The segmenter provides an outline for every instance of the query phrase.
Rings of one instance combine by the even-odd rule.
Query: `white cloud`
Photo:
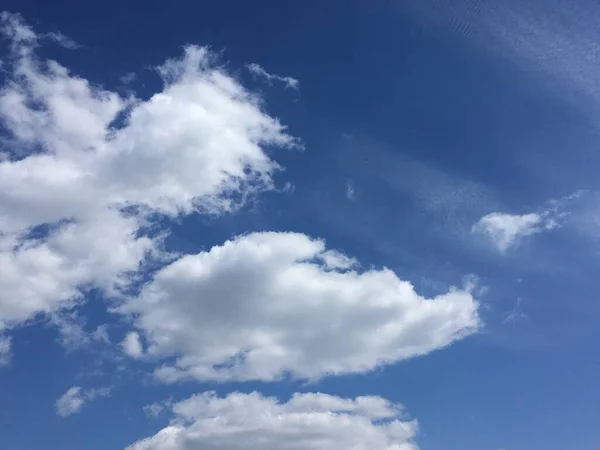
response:
[[[98,326],[93,331],[85,331],[86,319],[79,314],[77,309],[63,309],[49,313],[49,323],[55,327],[59,334],[59,340],[62,346],[69,350],[74,350],[86,347],[94,342],[99,343],[110,344],[110,339],[108,333],[107,325],[103,324]]]
[[[164,406],[162,404],[158,403],[152,403],[152,404],[144,406],[143,409],[145,414],[149,417],[155,418],[156,417],[164,410]]]
[[[472,226],[471,232],[485,236],[501,253],[505,253],[508,249],[517,245],[521,238],[534,235],[538,233],[568,226],[583,231],[584,225],[590,214],[597,210],[597,193],[580,190],[568,195],[548,200],[544,207],[535,212],[519,215],[494,212],[484,216]],[[589,230],[583,234],[591,235]]]
[[[73,386],[66,391],[56,402],[56,413],[62,417],[66,417],[76,413],[80,412],[86,403],[100,397],[106,397],[110,395],[111,389],[106,387],[100,388],[94,388],[86,390],[83,389],[79,386]]]
[[[343,270],[355,268],[360,264],[355,258],[351,258],[341,253],[334,250],[328,250],[322,252],[318,255],[317,259],[323,262],[323,267],[328,270]]]
[[[0,366],[4,366],[10,364],[11,354],[11,337],[1,336],[0,334]]]
[[[496,212],[485,215],[477,222],[472,226],[472,233],[485,235],[502,254],[510,248],[518,244],[519,240],[524,237],[533,235],[542,231],[554,229],[559,226],[558,219],[564,215],[564,213],[559,213],[557,205],[553,208],[539,213],[531,213],[520,215],[507,214]]]
[[[273,188],[272,174],[279,168],[263,150],[263,146],[286,147],[297,145],[280,123],[262,111],[259,99],[244,89],[237,81],[215,65],[215,57],[204,47],[188,46],[182,58],[169,60],[158,70],[164,81],[164,89],[146,100],[121,97],[118,93],[105,90],[70,72],[57,62],[40,60],[35,54],[39,36],[17,16],[5,13],[0,16],[0,29],[10,39],[12,55],[5,65],[12,73],[0,92],[0,122],[11,135],[4,137],[0,157],[0,328],[18,325],[40,313],[48,313],[80,301],[88,287],[93,286],[114,294],[129,283],[147,257],[161,257],[160,238],[151,239],[139,232],[152,212],[172,217],[197,211],[214,214],[235,210],[253,193]]]
[[[13,48],[18,48],[22,52],[29,52],[35,47],[40,39],[48,39],[55,42],[65,48],[73,50],[82,47],[77,43],[57,30],[39,35],[23,21],[20,15],[4,11],[0,13],[0,33],[10,39],[13,44]]]
[[[222,398],[209,391],[195,396],[176,404],[172,407],[175,417],[171,424],[153,436],[130,445],[127,450],[207,450],[211,449],[286,450],[328,450],[333,449],[370,450],[417,450],[413,440],[418,430],[417,420],[408,420],[401,405],[391,403],[381,397],[358,397],[354,399],[342,398],[319,393],[296,394],[287,402],[283,403],[274,398],[265,397],[257,393],[246,394],[234,393]]]
[[[238,237],[206,252],[185,256],[160,270],[152,281],[143,288],[139,296],[128,301],[120,308],[121,312],[130,314],[147,343],[146,355],[156,358],[177,356],[176,364],[160,367],[155,374],[166,382],[188,377],[203,380],[273,380],[288,374],[293,377],[313,379],[328,375],[365,372],[380,366],[433,351],[475,332],[479,326],[478,305],[469,291],[454,289],[433,299],[425,299],[417,294],[410,283],[401,280],[389,269],[360,272],[349,270],[356,261],[332,250],[326,250],[324,243],[301,234],[266,232]]]
[[[474,225],[471,232],[484,234],[496,247],[501,252],[505,252],[512,246],[516,244],[519,238],[532,235],[541,231],[546,228],[543,218],[538,214],[532,213],[521,215],[514,215],[494,212],[483,217]]]
[[[297,79],[287,76],[281,76],[274,74],[268,73],[263,67],[256,63],[246,64],[247,69],[255,76],[260,76],[266,79],[270,84],[274,81],[278,81],[283,83],[286,88],[291,88],[297,90],[299,87],[299,82]]]
[[[85,403],[85,399],[82,395],[82,387],[74,386],[67,390],[68,391],[56,401],[56,411],[59,416],[65,417],[73,414],[79,412]]]
[[[142,357],[144,352],[140,337],[137,332],[129,332],[125,337],[121,345],[123,350],[125,354],[133,358],[138,358]]]
[[[32,29],[21,20],[20,16],[4,11],[0,13],[0,32],[8,38],[15,44],[25,44],[23,43],[32,44],[37,40],[37,35]]]

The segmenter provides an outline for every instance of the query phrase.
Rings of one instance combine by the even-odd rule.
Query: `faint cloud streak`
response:
[[[290,88],[295,90],[299,90],[299,82],[297,79],[287,76],[281,76],[276,74],[272,74],[266,71],[263,67],[256,63],[251,63],[246,65],[246,68],[255,76],[263,77],[271,85],[273,81],[277,81],[283,83],[286,88]]]

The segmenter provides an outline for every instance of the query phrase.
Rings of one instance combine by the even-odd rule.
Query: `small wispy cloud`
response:
[[[130,72],[120,77],[120,81],[124,84],[129,84],[133,82],[136,78],[137,77],[136,73],[132,72]]]
[[[346,189],[345,194],[347,199],[352,200],[356,199],[355,198],[355,189],[352,183],[350,181],[346,183]]]
[[[522,312],[521,307],[521,298],[517,298],[512,310],[509,312],[502,322],[504,324],[512,323],[514,325],[518,320],[525,319],[529,316]]]
[[[299,81],[293,77],[276,75],[268,72],[260,65],[256,63],[251,63],[246,65],[246,67],[253,75],[258,76],[265,78],[268,83],[272,83],[273,81],[277,81],[283,83],[286,88],[290,88],[295,90],[299,90]]]
[[[561,227],[562,221],[569,213],[564,211],[572,201],[581,197],[584,191],[578,191],[570,195],[548,201],[545,208],[539,211],[522,214],[513,214],[497,212],[493,212],[482,217],[472,226],[471,233],[485,236],[496,248],[499,252],[504,253],[511,248],[516,246],[522,238]]]
[[[70,38],[59,31],[55,31],[43,33],[37,33],[23,21],[22,15],[14,14],[4,11],[0,13],[0,33],[11,39],[13,44],[24,44],[35,45],[41,40],[45,39],[50,40],[67,49],[73,50],[81,48],[83,46]]]
[[[172,399],[168,399],[168,400],[160,402],[156,402],[143,407],[143,410],[147,417],[154,418],[158,417],[164,410],[169,409],[173,403]]]
[[[59,416],[64,417],[80,412],[87,402],[94,400],[101,397],[108,397],[111,393],[111,388],[109,387],[93,388],[85,390],[79,386],[73,386],[66,391],[56,402],[56,412]]]
[[[89,346],[92,342],[110,344],[107,326],[105,324],[97,326],[93,331],[86,331],[86,320],[75,310],[60,310],[49,314],[49,324],[55,327],[59,335],[59,342],[66,350],[71,351],[83,348]]]
[[[0,366],[4,366],[9,364],[11,357],[11,338],[4,336],[0,336]]]
[[[50,324],[57,328],[59,335],[59,341],[64,348],[68,350],[74,350],[87,345],[90,341],[90,337],[84,329],[85,323],[84,319],[74,310],[60,310],[49,315]]]
[[[43,34],[42,37],[48,38],[64,48],[71,50],[79,49],[83,46],[76,42],[62,33],[54,31],[55,32],[51,32]]]
[[[600,48],[598,44],[599,34],[597,24],[600,17],[600,5],[592,0],[584,0],[574,3],[567,0],[548,0],[544,2],[494,2],[463,0],[424,0],[419,2],[408,2],[412,11],[440,26],[450,29],[459,35],[472,41],[494,55],[508,60],[531,73],[537,73],[539,84],[554,91],[563,98],[576,102],[576,107],[586,109],[596,117],[600,101],[600,78],[596,75],[600,69]]]
[[[102,324],[97,327],[91,334],[91,338],[95,341],[104,343],[109,344],[110,342],[110,338],[108,334],[108,328],[106,324]]]

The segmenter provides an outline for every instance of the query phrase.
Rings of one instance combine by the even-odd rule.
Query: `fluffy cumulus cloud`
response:
[[[517,244],[521,238],[535,234],[542,231],[554,228],[557,224],[553,219],[549,218],[547,213],[538,214],[532,213],[521,215],[514,215],[495,212],[482,217],[472,228],[473,233],[484,235],[500,252],[504,253],[511,247]]]
[[[326,248],[323,241],[312,239],[303,234],[267,232],[241,236],[199,254],[185,256],[160,270],[152,281],[143,288],[139,296],[121,305],[120,311],[133,317],[135,325],[145,338],[147,358],[176,357],[175,363],[164,364],[155,374],[166,382],[189,377],[201,380],[274,380],[284,376],[313,379],[328,375],[365,372],[383,364],[391,363],[439,349],[477,330],[479,323],[477,302],[468,290],[456,289],[432,299],[426,299],[417,294],[410,283],[400,279],[389,269],[360,271],[354,268],[357,263],[344,255]]]
[[[354,450],[416,450],[417,446],[411,442],[418,430],[417,421],[407,419],[401,405],[391,403],[379,397],[358,397],[354,399],[342,398],[319,393],[296,394],[288,401],[283,403],[273,398],[264,397],[256,393],[248,394],[234,393],[222,398],[210,392],[194,396],[172,406],[175,417],[171,424],[153,436],[131,445],[127,450],[206,450],[213,449],[232,450],[237,449],[260,450],[327,450],[335,448]]]
[[[266,153],[265,147],[287,147],[297,145],[280,123],[262,110],[260,100],[215,64],[215,58],[207,48],[188,46],[182,57],[166,61],[157,71],[163,80],[163,89],[146,100],[121,95],[94,85],[55,61],[43,60],[36,56],[36,48],[46,35],[39,35],[24,23],[19,16],[3,13],[0,17],[1,32],[8,38],[10,55],[3,67],[7,71],[7,80],[0,91],[0,124],[5,129],[0,148],[0,329],[20,324],[39,313],[47,313],[80,300],[88,288],[93,286],[115,294],[131,281],[131,276],[147,258],[161,258],[160,238],[149,238],[142,232],[152,214],[170,217],[196,212],[215,214],[233,210],[253,193],[273,187],[272,175],[279,167]]]
[[[56,412],[59,416],[64,417],[80,412],[86,403],[100,397],[106,397],[110,395],[111,389],[106,387],[102,388],[94,388],[85,390],[78,386],[73,386],[66,391],[56,402]]]

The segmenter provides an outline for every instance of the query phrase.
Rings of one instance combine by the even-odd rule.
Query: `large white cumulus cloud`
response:
[[[479,323],[477,302],[468,290],[454,289],[430,300],[417,294],[410,283],[400,279],[389,269],[361,271],[352,270],[355,261],[335,251],[326,249],[322,241],[310,239],[305,234],[266,232],[238,237],[208,251],[183,257],[160,270],[152,281],[143,288],[139,296],[128,301],[121,307],[121,312],[133,315],[135,325],[145,339],[146,358],[177,357],[173,364],[166,364],[157,370],[157,376],[168,382],[183,378],[227,380],[273,380],[285,376],[313,379],[328,375],[364,372],[374,368],[439,349],[477,330]]]
[[[256,393],[248,394],[234,393],[222,398],[210,392],[194,396],[172,406],[175,417],[170,426],[163,429],[155,435],[131,445],[127,450],[235,450],[239,449],[258,450],[324,450],[337,449],[360,450],[416,450],[417,446],[411,442],[418,430],[417,421],[406,419],[401,405],[391,403],[380,397],[360,397],[349,399],[318,393],[296,394],[286,403]]]
[[[82,296],[82,288],[95,286],[109,291],[121,287],[149,254],[157,256],[160,250],[158,242],[139,233],[150,212],[170,216],[197,211],[217,213],[233,210],[252,193],[273,187],[272,174],[278,168],[265,151],[266,146],[293,146],[295,142],[280,123],[262,110],[260,101],[214,63],[214,58],[207,48],[188,46],[181,58],[169,60],[158,70],[164,81],[164,88],[147,100],[123,96],[94,85],[56,62],[41,60],[34,52],[42,39],[17,16],[3,13],[0,18],[1,31],[10,42],[9,59],[3,62],[9,77],[0,91],[0,120],[5,132],[0,149],[0,329],[21,323],[38,313],[51,311]]]

